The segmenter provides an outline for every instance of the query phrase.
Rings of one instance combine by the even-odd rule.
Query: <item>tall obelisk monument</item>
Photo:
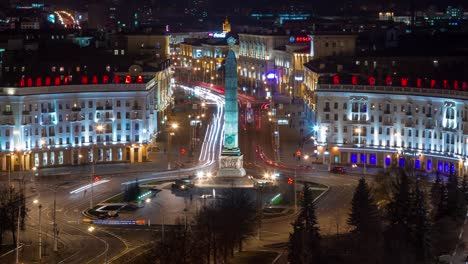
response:
[[[238,107],[237,62],[234,51],[230,49],[226,58],[225,67],[225,102],[224,125],[224,135],[223,146],[219,164],[218,177],[242,177],[246,175],[245,169],[243,167],[243,156],[240,151],[238,140]],[[229,37],[228,42],[232,48],[234,39],[230,38]]]

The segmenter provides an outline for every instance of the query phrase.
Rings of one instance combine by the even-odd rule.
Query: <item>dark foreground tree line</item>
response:
[[[25,221],[28,209],[25,207],[26,202],[26,198],[24,194],[24,184],[20,184],[19,188],[9,187],[0,188],[0,253],[3,245],[16,243],[17,227],[18,221],[19,219],[20,229],[23,230],[25,229]]]
[[[450,175],[445,181],[438,175],[435,181],[428,186],[428,182],[414,177],[409,177],[405,170],[400,170],[395,177],[396,178],[389,186],[388,200],[379,208],[374,198],[372,190],[364,178],[360,179],[353,196],[347,223],[351,228],[351,233],[326,239],[321,237],[315,213],[315,207],[308,186],[304,184],[304,196],[301,203],[302,207],[299,216],[293,224],[293,231],[290,235],[288,254],[288,261],[294,264],[323,263],[357,263],[388,264],[438,263],[438,256],[449,253],[454,249],[458,239],[458,233],[465,217],[468,194],[468,187],[466,175],[460,184],[456,175]]]
[[[243,244],[247,238],[255,233],[256,224],[258,220],[256,204],[250,195],[246,190],[233,188],[223,191],[221,198],[216,199],[213,203],[203,207],[194,218],[193,222],[187,224],[180,218],[179,223],[166,232],[162,233],[156,238],[154,243],[148,253],[139,263],[190,264],[224,263],[238,251],[242,250]]]

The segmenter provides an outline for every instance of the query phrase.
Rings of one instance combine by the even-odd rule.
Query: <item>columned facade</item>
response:
[[[313,92],[315,96],[312,105],[316,113],[316,139],[318,147],[315,153],[316,161],[331,164],[362,165],[387,168],[408,166],[416,171],[449,173],[456,172],[460,175],[467,173],[468,162],[468,95],[463,91],[453,91],[425,88],[357,85],[337,85],[319,84]]]
[[[142,162],[147,159],[148,147],[157,134],[158,130],[158,117],[170,103],[172,98],[171,83],[171,73],[167,69],[159,73],[147,84],[111,84],[69,85],[42,87],[27,87],[22,88],[4,87],[0,96],[0,170],[5,171],[10,170],[15,171],[30,170],[34,167],[38,168],[88,164],[94,161],[98,163],[127,162]]]

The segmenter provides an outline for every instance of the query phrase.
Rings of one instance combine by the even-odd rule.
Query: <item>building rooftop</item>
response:
[[[0,96],[16,96],[39,95],[44,95],[45,98],[47,94],[79,93],[94,93],[127,92],[142,92],[146,91],[146,84],[99,84],[77,85],[44,86],[38,87],[6,87],[0,88]]]
[[[228,45],[227,40],[228,37],[224,38],[186,38],[182,44],[184,44],[196,46],[206,45],[219,46],[226,46]]]

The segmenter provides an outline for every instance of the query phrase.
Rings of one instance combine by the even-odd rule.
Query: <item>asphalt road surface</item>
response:
[[[148,244],[159,231],[155,229],[142,226],[137,228],[98,227],[92,232],[88,232],[89,225],[81,223],[81,212],[90,206],[90,189],[72,195],[70,192],[89,183],[88,176],[67,181],[61,180],[27,183],[29,213],[26,231],[20,233],[20,241],[25,244],[19,259],[28,263],[38,262],[38,230],[39,214],[37,204],[32,203],[32,199],[38,199],[42,205],[42,228],[43,262],[52,263],[103,263],[107,261],[114,263],[128,263],[132,257],[144,252]],[[112,175],[101,178],[109,181],[93,188],[94,205],[122,191],[122,183],[137,179],[154,179],[172,177],[178,177],[182,174],[194,174],[197,170],[215,167],[219,155],[222,125],[222,98],[209,96],[205,100],[210,100],[216,104],[211,106],[214,111],[210,122],[207,126],[198,166],[171,172],[156,170]],[[357,183],[357,177],[347,175],[339,176],[316,172],[299,172],[298,180],[322,183],[331,188],[317,203],[318,220],[322,233],[329,234],[347,231],[346,220],[354,187]],[[270,153],[275,152],[272,148],[271,126],[265,125],[261,129],[249,128],[240,131],[240,148],[243,153],[247,172],[252,175],[258,175],[272,168],[255,159],[255,146],[260,145]],[[147,206],[136,213],[136,217],[143,218],[160,219],[164,215],[168,224],[178,218],[184,217],[183,208],[187,207],[187,199],[175,198],[169,194],[161,196],[157,203]],[[261,240],[251,239],[245,248],[256,248],[265,244],[285,241],[288,237],[294,217],[283,217],[283,218],[265,221],[261,229]],[[56,196],[56,220],[59,232],[58,239],[58,253],[53,253],[53,206],[54,196]],[[14,263],[14,253],[0,257],[1,263]],[[294,171],[282,169],[282,173],[290,174]],[[37,187],[35,193],[30,189],[33,184]]]

